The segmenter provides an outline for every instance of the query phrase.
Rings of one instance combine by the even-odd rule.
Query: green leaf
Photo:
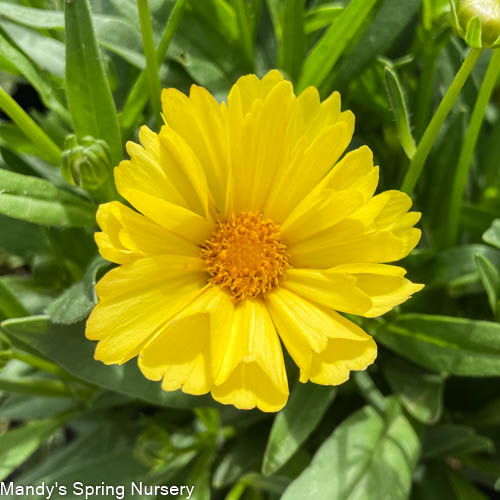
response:
[[[260,465],[262,455],[266,446],[265,435],[265,429],[259,426],[252,428],[250,432],[246,433],[237,439],[224,455],[217,467],[213,476],[213,486],[218,489],[227,487],[236,482],[242,475],[251,471],[257,471]]]
[[[421,368],[398,357],[391,356],[382,358],[381,367],[384,375],[391,389],[397,396],[407,411],[417,420],[425,424],[434,424],[440,419],[443,408],[443,400],[444,380],[440,375],[426,371]]]
[[[38,224],[59,227],[76,227],[91,226],[95,224],[95,207],[90,203],[71,193],[57,188],[47,181],[34,177],[18,174],[0,168],[0,184],[2,188],[0,195],[0,213],[7,216]]]
[[[36,254],[43,254],[48,252],[48,240],[40,227],[30,223],[0,215],[0,248],[11,254],[23,257],[25,259],[30,259]]]
[[[306,12],[305,19],[304,30],[306,34],[311,34],[328,26],[333,23],[342,12],[343,8],[343,5],[339,3],[334,3],[330,5],[324,5],[311,9]]]
[[[83,282],[78,282],[67,289],[47,307],[47,311],[53,323],[69,324],[73,324],[83,320],[89,315],[95,304],[88,297],[85,292],[85,288]]]
[[[350,42],[358,32],[365,20],[369,15],[376,4],[378,0],[352,0],[337,19],[330,27],[311,51],[304,62],[298,84],[298,92],[310,85],[318,87],[323,83]]]
[[[497,268],[483,255],[477,254],[476,257],[476,262],[481,280],[486,291],[491,309],[495,317],[498,319],[500,318],[500,309],[499,305],[500,291],[500,274]]]
[[[482,48],[482,32],[481,21],[479,17],[475,16],[469,20],[467,26],[465,36],[465,40],[468,45],[475,48]]]
[[[484,494],[470,481],[462,475],[451,471],[448,472],[448,477],[456,496],[456,500],[488,500],[488,497]]]
[[[290,77],[294,81],[298,77],[301,67],[302,62],[306,49],[306,39],[304,29],[304,12],[305,0],[285,0],[284,7],[282,29],[282,37],[280,45],[279,60],[279,65]]]
[[[44,104],[55,112],[65,120],[69,121],[69,115],[66,109],[61,103],[50,80],[37,68],[33,64],[22,52],[8,42],[6,38],[0,32],[0,58],[4,58],[8,60],[11,65],[15,66],[16,70],[35,88]]]
[[[317,427],[336,394],[336,390],[331,387],[326,387],[318,385],[297,383],[285,408],[275,417],[263,459],[262,470],[263,474],[268,475],[275,473],[288,461]]]
[[[24,395],[10,394],[0,405],[0,418],[11,420],[32,419],[38,419],[52,417],[58,414],[69,410],[73,408],[78,404],[76,400],[66,397],[54,397],[32,396],[28,398]]]
[[[22,317],[29,315],[29,313],[8,287],[4,281],[0,280],[0,319]]]
[[[33,420],[22,426],[15,429],[11,430],[0,436],[0,481],[4,480],[12,472],[31,456],[46,439],[58,428],[64,423],[65,418],[59,417],[59,418],[43,420]]]
[[[380,327],[374,332],[377,340],[402,356],[425,368],[438,372],[461,376],[500,376],[500,324],[489,322],[464,319],[452,317],[414,314],[406,314],[398,317],[393,321]]]
[[[487,243],[500,249],[500,218],[493,221],[491,226],[483,235],[483,240]]]
[[[88,0],[65,2],[66,54],[66,86],[68,101],[74,125],[75,132],[79,139],[83,139],[86,135],[105,140],[109,146],[113,164],[117,164],[122,158],[122,147],[120,130],[115,106],[99,50],[97,46]]]
[[[210,406],[219,406],[208,396],[203,397],[186,395],[179,391],[173,392],[166,392],[161,389],[161,384],[152,382],[146,379],[138,369],[136,360],[132,360],[124,365],[107,366],[93,358],[95,343],[87,340],[84,335],[84,325],[80,324],[72,325],[58,325],[50,323],[49,318],[45,316],[33,316],[29,318],[10,320],[3,322],[1,326],[8,336],[19,342],[20,346],[28,345],[59,365],[75,376],[97,386],[158,405],[177,408],[188,408]]]
[[[58,40],[43,35],[33,30],[18,25],[11,22],[3,21],[0,24],[7,34],[13,39],[16,44],[25,54],[29,54],[30,59],[40,68],[62,79],[65,73],[65,53],[64,44]],[[69,123],[70,118],[66,108],[63,115]],[[38,76],[42,77],[42,73]]]
[[[394,116],[396,127],[402,148],[409,159],[412,158],[416,150],[416,146],[411,132],[411,128],[408,111],[405,98],[401,84],[397,75],[394,69],[387,66],[385,68],[385,83]]]
[[[413,472],[419,456],[420,446],[417,435],[395,401],[389,399],[385,416],[368,405],[356,412],[339,425],[330,437],[324,442],[315,455],[311,464],[288,488],[281,499],[285,500],[312,498],[319,500],[388,500],[406,500],[410,490]]]
[[[460,425],[449,424],[426,427],[422,445],[423,450],[422,452],[423,458],[433,458],[465,453],[470,453],[486,451],[492,452],[494,448],[493,442],[488,438],[476,434],[473,428]]]
[[[334,87],[343,88],[368,66],[370,62],[380,55],[385,54],[417,13],[421,5],[421,0],[383,0],[373,19],[367,27],[365,32],[352,51],[341,63],[332,83],[328,86],[327,91]]]
[[[34,28],[62,28],[64,25],[64,15],[62,12],[32,8],[14,4],[9,2],[0,2],[0,15],[5,17],[20,24]]]

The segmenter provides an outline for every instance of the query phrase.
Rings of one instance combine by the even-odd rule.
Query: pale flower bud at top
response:
[[[491,47],[496,47],[500,45],[500,0],[460,0],[457,14],[460,34],[464,37],[469,45],[477,48],[482,47],[486,48]]]

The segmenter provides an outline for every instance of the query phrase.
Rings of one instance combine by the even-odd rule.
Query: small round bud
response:
[[[500,0],[459,0],[457,16],[459,31],[469,45],[476,48],[481,48],[496,47],[500,46]]]
[[[83,138],[80,145],[75,136],[71,135],[66,138],[64,150],[62,158],[62,173],[64,178],[69,184],[81,187],[88,190],[97,190],[108,178],[111,171],[111,162],[108,145],[104,140],[97,140],[89,136]]]

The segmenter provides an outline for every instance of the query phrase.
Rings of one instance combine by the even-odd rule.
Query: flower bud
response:
[[[480,48],[491,48],[500,46],[500,0],[460,0],[458,7],[457,17],[459,33],[471,47]]]
[[[111,162],[108,145],[104,140],[97,140],[89,136],[83,138],[80,145],[75,136],[71,135],[66,138],[62,160],[62,174],[64,178],[69,184],[81,187],[90,191],[98,189],[109,177],[111,170]]]

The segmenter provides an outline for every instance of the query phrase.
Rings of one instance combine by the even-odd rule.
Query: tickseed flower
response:
[[[99,341],[94,358],[108,364],[124,363],[136,356],[144,377],[161,382],[163,389],[197,395],[210,392],[215,400],[244,409],[257,407],[264,411],[277,411],[285,405],[289,392],[281,342],[300,369],[300,381],[334,386],[347,381],[351,370],[363,370],[375,360],[377,349],[372,337],[339,313],[375,317],[385,313],[423,287],[405,279],[405,269],[385,264],[405,257],[418,243],[421,232],[413,227],[421,214],[408,212],[412,200],[400,191],[389,191],[373,196],[379,179],[370,148],[362,147],[343,156],[354,131],[354,115],[349,111],[342,112],[338,92],[321,103],[316,89],[311,87],[296,97],[291,84],[274,70],[260,80],[254,74],[240,78],[231,90],[226,103],[219,104],[205,89],[192,85],[189,97],[174,89],[163,90],[162,98],[165,123],[158,135],[142,126],[139,137],[142,146],[128,142],[129,159],[115,169],[116,188],[135,210],[115,201],[100,206],[97,219],[102,231],[95,236],[102,256],[120,266],[108,272],[97,285],[99,302],[88,320],[86,338]]]

